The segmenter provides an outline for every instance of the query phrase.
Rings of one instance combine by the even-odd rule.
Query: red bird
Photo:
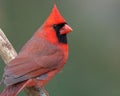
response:
[[[61,15],[56,6],[55,4],[54,6],[51,13],[47,19],[44,23],[37,31],[33,36],[23,47],[16,58],[11,61],[7,65],[4,70],[4,83],[6,84],[6,88],[0,95],[1,96],[16,96],[24,87],[37,86],[41,88],[57,73],[59,72],[66,62],[66,61],[68,57],[68,51],[67,34],[72,31],[71,27],[66,23],[66,21]]]

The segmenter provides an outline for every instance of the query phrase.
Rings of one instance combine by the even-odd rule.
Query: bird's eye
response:
[[[54,28],[55,28],[59,29],[63,27],[66,23],[62,23],[58,24],[54,24],[53,27]]]
[[[57,26],[57,24],[55,24],[54,23],[53,28],[56,28]]]

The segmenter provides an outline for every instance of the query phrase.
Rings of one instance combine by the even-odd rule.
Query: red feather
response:
[[[7,87],[6,88],[1,94],[0,96],[8,96],[7,94],[9,94],[9,96],[16,96],[24,87],[32,86],[36,86],[43,87],[55,74],[59,72],[66,62],[68,55],[68,45],[66,41],[66,34],[73,30],[67,25],[65,20],[60,14],[55,4],[50,15],[44,23],[33,36],[23,47],[16,58],[11,61],[5,68],[5,70],[4,74],[5,78],[4,83],[5,83]]]

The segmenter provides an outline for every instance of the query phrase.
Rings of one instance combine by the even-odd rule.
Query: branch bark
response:
[[[1,57],[5,63],[6,64],[7,64],[13,59],[17,56],[17,53],[10,42],[9,41],[1,29],[0,30],[0,55]],[[42,88],[32,87],[26,87],[25,89],[25,93],[26,92],[28,96],[48,96],[48,94],[47,92],[44,88],[40,89]]]
[[[1,29],[0,30],[0,54],[5,63],[6,64],[7,64],[13,59],[17,56],[17,53],[7,38]]]

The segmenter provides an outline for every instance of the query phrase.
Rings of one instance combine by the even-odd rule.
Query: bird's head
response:
[[[67,39],[66,35],[73,30],[72,29],[69,25],[68,25],[66,21],[62,16],[56,6],[55,4],[49,16],[45,22],[44,23],[42,27],[42,29],[44,33],[43,33],[46,38],[47,39],[53,43],[58,42],[63,43],[67,43]]]

